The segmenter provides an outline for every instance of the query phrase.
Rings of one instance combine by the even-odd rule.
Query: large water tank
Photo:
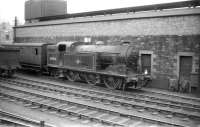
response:
[[[37,19],[37,18],[49,16],[62,15],[67,13],[67,1],[65,0],[29,0],[25,2],[25,20]]]

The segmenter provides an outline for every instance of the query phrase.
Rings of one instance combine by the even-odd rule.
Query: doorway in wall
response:
[[[141,54],[141,69],[143,74],[145,71],[146,69],[150,75],[151,71],[151,54]]]
[[[179,74],[179,78],[181,79],[185,78],[183,79],[190,80],[190,78],[192,70],[192,56],[180,56],[180,63],[179,68],[180,66]]]

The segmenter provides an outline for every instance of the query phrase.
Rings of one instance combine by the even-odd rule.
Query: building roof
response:
[[[70,24],[78,23],[93,22],[109,21],[120,20],[135,19],[148,18],[165,17],[178,16],[195,15],[199,15],[200,13],[200,7],[195,7],[197,8],[188,8],[174,9],[155,11],[149,11],[133,13],[121,13],[110,15],[104,15],[90,16],[84,17],[66,18],[64,19],[44,21],[32,23],[27,23],[23,25],[15,27],[16,28],[30,27],[41,26],[57,25]]]
[[[94,16],[101,15],[114,14],[121,13],[138,12],[145,11],[158,10],[171,9],[178,8],[191,7],[195,7],[200,6],[200,1],[198,0],[193,0],[189,1],[185,1],[169,3],[160,4],[148,5],[132,7],[121,8],[113,9],[102,10],[96,11],[84,12],[80,13],[66,14],[63,15],[49,16],[37,18],[41,21],[53,20],[58,19],[70,18],[79,17]]]
[[[40,46],[47,45],[47,43],[14,43],[12,44],[3,44],[1,45],[12,46],[12,45],[15,46]]]

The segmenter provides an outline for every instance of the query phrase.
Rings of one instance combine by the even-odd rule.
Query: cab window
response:
[[[35,48],[35,55],[38,55],[38,50],[39,49]]]
[[[61,43],[58,47],[58,50],[59,52],[66,51],[66,45],[62,44]]]

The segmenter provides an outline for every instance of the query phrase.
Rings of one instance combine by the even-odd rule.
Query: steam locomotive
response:
[[[16,43],[10,46],[18,48],[20,50],[20,54],[19,61],[22,68],[34,70],[38,70],[42,72],[48,72],[50,75],[55,76],[62,75],[71,81],[76,81],[81,80],[86,82],[91,85],[94,85],[100,83],[104,83],[107,88],[112,89],[124,89],[128,87],[134,86],[136,88],[141,88],[148,84],[151,78],[146,69],[144,74],[140,70],[138,63],[138,52],[134,50],[134,48],[127,43],[123,43],[120,45],[107,45],[100,43],[94,44],[90,44],[82,42],[67,42],[60,42],[56,44],[38,43]]]

